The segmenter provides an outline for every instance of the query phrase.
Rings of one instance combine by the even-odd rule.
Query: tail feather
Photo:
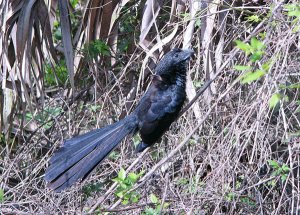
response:
[[[80,179],[84,179],[127,135],[135,132],[138,125],[135,115],[131,115],[118,122],[100,129],[95,130],[71,139],[66,141],[62,147],[56,152],[50,160],[50,166],[47,170],[45,176],[45,180],[48,181],[48,187],[57,191],[60,191],[70,186]]]

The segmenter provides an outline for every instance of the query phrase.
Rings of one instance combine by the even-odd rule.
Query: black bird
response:
[[[87,133],[73,138],[66,141],[60,149],[54,154],[50,160],[50,165],[45,174],[45,179],[48,183],[48,187],[58,192],[70,186],[80,179],[85,179],[89,174],[127,135],[137,133],[139,130],[142,141],[137,147],[136,151],[140,152],[152,145],[159,139],[177,117],[181,109],[186,98],[185,88],[186,82],[186,63],[194,52],[191,50],[183,50],[176,48],[166,54],[158,64],[155,70],[151,85],[133,112],[123,119],[113,124],[99,129],[93,130]]]

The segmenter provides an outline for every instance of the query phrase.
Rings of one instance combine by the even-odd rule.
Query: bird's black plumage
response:
[[[190,50],[173,49],[165,55],[156,67],[152,82],[149,88],[134,111],[130,115],[119,121],[103,128],[94,130],[66,141],[60,149],[54,154],[50,160],[50,165],[46,172],[45,177],[49,187],[57,191],[60,191],[70,186],[80,179],[84,179],[127,135],[136,133],[138,130],[143,141],[138,145],[136,150],[140,152],[155,143],[163,134],[177,117],[181,109],[186,98],[185,90],[186,76],[186,63],[194,52]]]

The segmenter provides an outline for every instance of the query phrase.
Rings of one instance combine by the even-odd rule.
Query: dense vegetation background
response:
[[[94,212],[101,214],[108,212],[120,214],[300,214],[300,148],[300,71],[299,51],[300,47],[300,5],[295,1],[230,1],[212,0],[206,1],[146,0],[138,1],[120,0],[72,0],[68,1],[46,0],[5,0],[0,2],[0,41],[1,79],[0,190],[0,213],[33,214],[68,214]],[[102,163],[86,181],[60,194],[56,194],[47,189],[43,177],[48,159],[64,139],[112,123],[130,112],[148,86],[155,65],[162,55],[173,47],[193,48],[196,54],[189,64],[187,92],[190,101],[208,79],[216,78],[213,84],[171,128],[158,144],[139,155],[133,153],[134,145],[138,143],[139,136],[129,138]]]

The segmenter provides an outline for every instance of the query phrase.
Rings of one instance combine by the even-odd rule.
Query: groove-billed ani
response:
[[[191,50],[182,50],[176,48],[167,53],[158,64],[155,70],[151,85],[133,112],[123,119],[111,125],[91,131],[68,140],[64,144],[50,159],[50,165],[46,172],[45,177],[49,187],[59,192],[75,183],[77,180],[86,178],[91,171],[129,134],[133,134],[139,131],[143,141],[138,145],[136,150],[140,152],[155,143],[169,127],[176,118],[186,98],[185,88],[186,80],[186,63],[194,52]]]

